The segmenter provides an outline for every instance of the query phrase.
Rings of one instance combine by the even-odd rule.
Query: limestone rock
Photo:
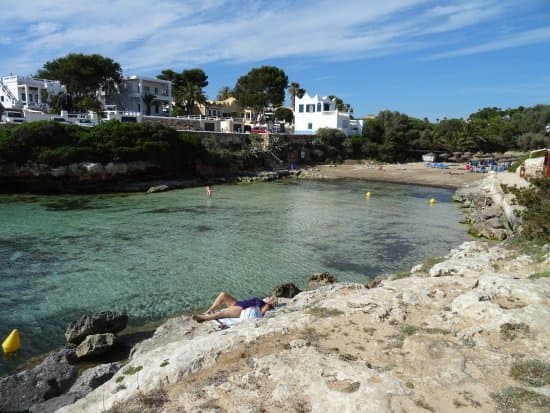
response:
[[[105,175],[105,169],[101,163],[89,162],[79,163],[80,177],[82,180],[103,179]]]
[[[212,323],[195,323],[185,315],[169,320],[158,329],[153,336],[137,345],[125,368],[100,387],[72,405],[61,408],[59,413],[93,413],[139,402],[139,395],[162,395],[160,410],[197,412],[206,411],[253,412],[262,410],[323,412],[335,410],[343,412],[452,411],[498,411],[492,395],[515,383],[509,372],[517,358],[550,360],[550,340],[547,323],[550,318],[550,278],[527,279],[530,269],[539,263],[526,256],[517,256],[499,245],[475,241],[462,244],[431,269],[448,277],[412,277],[385,281],[376,288],[369,289],[361,284],[337,283],[302,292],[287,303],[285,307],[271,311],[261,320],[244,321],[229,329],[217,330]],[[132,411],[145,411],[147,406],[137,404]]]
[[[86,336],[95,334],[110,333],[116,333],[122,330],[126,327],[128,321],[128,317],[126,314],[109,311],[82,316],[79,320],[71,322],[66,331],[65,334],[66,339],[69,343],[78,344],[84,340]]]
[[[76,354],[78,358],[97,356],[103,354],[107,352],[115,345],[116,341],[116,336],[111,333],[107,333],[103,334],[88,335],[82,343],[80,343],[76,349]]]
[[[109,162],[105,167],[105,173],[113,177],[119,175],[125,175],[128,171],[128,165],[125,163],[119,163]]]
[[[70,405],[76,402],[79,398],[77,394],[71,393],[67,393],[33,405],[29,408],[29,413],[54,413],[59,409],[65,406]]]
[[[149,188],[147,191],[148,194],[160,192],[163,192],[169,190],[169,187],[166,185],[157,185],[159,186],[154,186]]]
[[[81,398],[110,379],[121,367],[121,363],[115,362],[113,363],[101,364],[95,367],[85,370],[69,390],[69,393],[77,394]]]
[[[58,396],[66,392],[75,381],[78,373],[77,369],[69,364],[63,351],[47,356],[42,363],[30,370],[27,370],[5,378],[0,379],[0,411],[8,413],[15,412],[27,411],[34,405]]]
[[[369,288],[369,289],[378,287],[387,277],[386,276],[378,275],[372,279],[368,282],[366,283],[366,287]]]

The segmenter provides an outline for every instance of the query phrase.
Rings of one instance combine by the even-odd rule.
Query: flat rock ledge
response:
[[[532,276],[550,269],[550,247],[546,247],[544,256],[533,257],[482,241],[466,242],[454,250],[439,264],[417,266],[410,276],[391,281],[386,279],[373,289],[361,284],[337,283],[300,293],[260,320],[247,320],[230,329],[221,330],[212,322],[198,324],[186,316],[170,319],[155,332],[154,336],[135,346],[128,362],[109,380],[75,403],[60,409],[62,413],[113,411],[143,411],[152,407],[165,412],[280,412],[405,412],[428,411],[493,412],[502,410],[502,403],[516,403],[505,398],[520,391],[535,400],[528,411],[542,411],[550,405],[550,385],[536,386],[512,376],[512,366],[532,360],[543,362],[550,360],[550,278]]]

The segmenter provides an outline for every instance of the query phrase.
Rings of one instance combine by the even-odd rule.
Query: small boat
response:
[[[427,153],[423,155],[422,154],[422,158],[424,162],[434,162],[436,158],[436,155],[433,153]]]

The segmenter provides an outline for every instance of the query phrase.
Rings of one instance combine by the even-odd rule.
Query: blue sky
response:
[[[213,99],[222,86],[234,86],[239,77],[255,67],[273,65],[283,69],[291,81],[299,82],[310,94],[336,95],[352,105],[356,116],[375,114],[384,109],[397,110],[412,116],[429,118],[464,117],[485,106],[511,107],[550,104],[550,0],[474,0],[452,1],[410,0],[315,1],[209,0],[97,0],[91,1],[69,0],[25,0],[11,3],[0,12],[0,75],[35,73],[44,63],[72,52],[102,54],[120,63],[126,75],[156,76],[162,69],[170,68],[176,71],[196,67],[203,68],[209,77],[208,96]]]

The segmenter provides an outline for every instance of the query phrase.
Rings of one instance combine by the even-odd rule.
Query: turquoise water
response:
[[[112,310],[128,312],[132,323],[138,324],[206,306],[220,290],[228,291],[240,298],[268,294],[275,285],[292,281],[302,289],[313,272],[328,271],[342,281],[366,281],[374,275],[409,268],[426,257],[443,255],[466,238],[464,227],[458,224],[460,213],[451,201],[452,191],[434,188],[354,181],[319,182],[315,181],[287,181],[249,185],[215,186],[213,199],[206,199],[204,188],[194,188],[151,195],[55,196],[26,197],[5,195],[0,198],[0,340],[16,327],[21,331],[22,349],[18,355],[0,361],[0,375],[21,361],[64,344],[63,333],[68,323],[86,312]],[[438,201],[433,207],[427,203],[432,196]],[[365,191],[373,193],[370,199],[365,198]]]

